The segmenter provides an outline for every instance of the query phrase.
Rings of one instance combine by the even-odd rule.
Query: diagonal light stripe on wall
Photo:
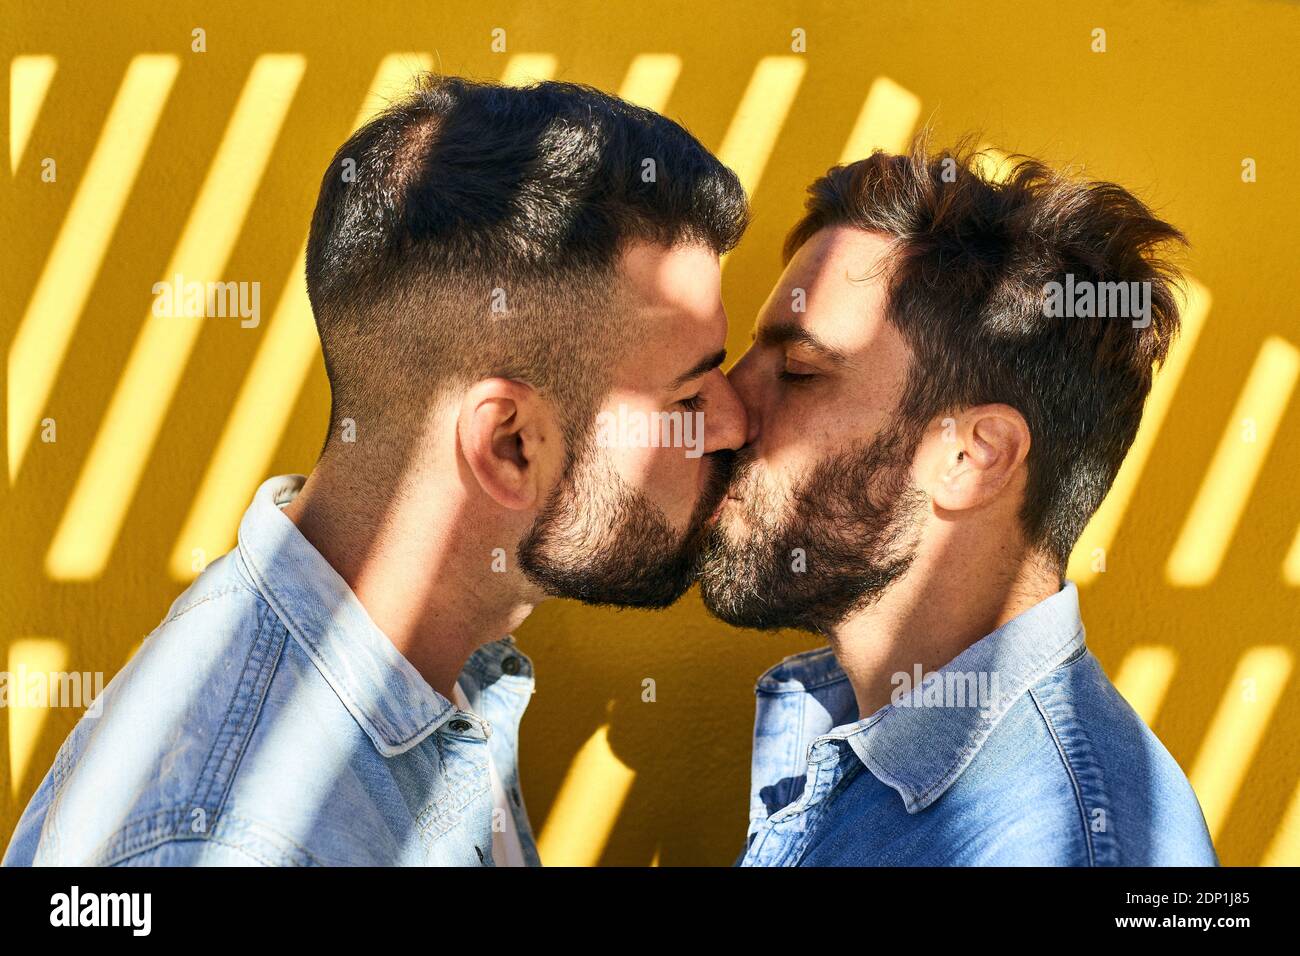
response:
[[[9,482],[13,485],[56,380],[86,302],[149,147],[180,64],[175,55],[144,55],[133,58],[112,104],[89,161],[18,328],[8,356],[8,426]]]
[[[508,62],[500,78],[500,83],[504,85],[520,86],[553,79],[559,66],[556,55],[540,53],[514,54]]]
[[[538,853],[545,866],[593,866],[598,863],[635,778],[635,773],[614,755],[608,741],[608,725],[602,725],[575,755],[538,838]]]
[[[1292,668],[1292,652],[1283,646],[1258,646],[1251,649],[1241,658],[1209,727],[1188,777],[1202,807],[1211,837],[1218,836],[1227,818],[1282,694]]]
[[[756,66],[717,153],[718,159],[736,173],[747,196],[752,200],[806,72],[806,65],[802,57],[793,55],[764,57]],[[725,253],[720,260],[720,267],[725,269],[731,253]]]
[[[757,65],[717,153],[718,158],[736,173],[747,194],[752,197],[756,191],[806,72],[806,63],[802,57],[794,55],[764,57]]]
[[[1285,559],[1283,569],[1283,579],[1288,585],[1300,587],[1300,528],[1298,528],[1296,535]]]
[[[9,648],[7,658],[7,672],[10,683],[8,691],[8,715],[10,796],[16,800],[20,795],[19,790],[25,778],[49,715],[49,705],[30,705],[26,698],[28,689],[19,678],[23,676],[44,678],[48,688],[48,675],[67,671],[71,652],[65,641],[49,638],[28,637],[15,641]]]
[[[1135,647],[1128,653],[1114,682],[1116,688],[1149,727],[1154,725],[1176,670],[1177,656],[1172,647],[1151,645]]]
[[[1099,548],[1107,561],[1120,524],[1128,509],[1172,404],[1180,382],[1189,363],[1209,313],[1211,302],[1209,290],[1194,280],[1188,279],[1186,292],[1178,292],[1181,331],[1163,366],[1156,372],[1137,435],[1105,499],[1086,527],[1071,556],[1067,576],[1081,586],[1092,582],[1099,573],[1094,567],[1093,555]]]
[[[57,69],[57,59],[51,55],[21,55],[13,58],[10,65],[10,155],[11,175],[15,175]]]
[[[1262,345],[1166,566],[1166,580],[1177,586],[1191,587],[1207,585],[1216,576],[1270,448],[1300,374],[1300,350],[1279,337],[1270,337]]]
[[[865,158],[878,149],[888,153],[901,153],[907,148],[921,112],[921,98],[888,77],[880,76],[874,80],[852,131],[841,153],[838,164],[846,164]]]
[[[349,131],[349,136],[381,111],[412,90],[419,74],[433,70],[434,58],[429,52],[392,52],[383,57],[371,81],[366,95]]]
[[[81,580],[99,576],[106,564],[185,367],[202,328],[202,319],[157,317],[147,316],[46,558],[46,571],[52,578]],[[255,62],[162,280],[170,282],[179,274],[187,283],[219,280],[239,235],[305,67],[305,59],[298,54],[263,55]]]
[[[1260,862],[1260,866],[1300,866],[1300,785],[1294,792],[1273,839]]]
[[[629,102],[657,112],[664,112],[682,68],[682,58],[673,54],[639,54],[632,62],[619,90],[619,96]]]
[[[263,337],[173,549],[168,566],[172,576],[183,581],[194,577],[198,568],[233,547],[238,520],[266,473],[288,427],[289,417],[319,353],[319,342],[304,282],[305,245],[296,256],[272,320]],[[432,69],[433,59],[428,53],[393,53],[382,60],[349,135],[390,102],[396,94],[407,87],[416,71]]]

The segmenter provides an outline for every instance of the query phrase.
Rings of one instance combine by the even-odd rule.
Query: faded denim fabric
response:
[[[211,564],[174,603],[163,621],[103,691],[101,716],[82,716],[24,813],[4,858],[4,865],[492,865],[492,801],[488,749],[507,791],[527,864],[539,863],[518,783],[517,727],[534,688],[532,665],[508,636],[476,650],[459,678],[473,713],[462,711],[432,688],[375,625],[348,586],[279,509],[302,488],[303,476],[287,475],[265,481],[242,520],[237,548]]]
[[[964,866],[969,865],[1108,866],[1218,865],[1199,804],[1183,772],[1158,739],[1115,689],[1086,645],[1076,587],[1068,580],[1060,591],[983,638],[921,684],[865,719],[859,719],[853,690],[829,647],[791,656],[758,680],[749,831],[746,848],[737,862],[747,866],[798,865]],[[925,706],[926,694],[943,705]]]

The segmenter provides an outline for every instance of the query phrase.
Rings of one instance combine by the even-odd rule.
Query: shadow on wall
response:
[[[779,273],[779,243],[801,207],[804,186],[835,162],[902,145],[916,124],[931,121],[940,143],[979,128],[991,143],[1129,185],[1193,239],[1193,321],[1156,387],[1139,445],[1072,563],[1093,650],[1192,778],[1225,864],[1300,863],[1300,702],[1291,679],[1300,625],[1300,507],[1293,490],[1300,449],[1283,439],[1300,425],[1298,285],[1287,242],[1259,242],[1284,231],[1295,193],[1284,172],[1299,134],[1275,114],[1297,82],[1285,68],[1300,33],[1300,16],[1286,5],[1252,4],[1248,14],[1170,5],[1136,11],[1118,3],[1033,17],[998,2],[929,19],[913,8],[847,14],[810,2],[765,15],[735,3],[606,11],[592,2],[558,23],[537,7],[321,15],[317,5],[285,4],[268,17],[174,5],[162,12],[14,14],[2,48],[9,71],[11,253],[2,277],[8,350],[6,559],[0,610],[7,670],[115,672],[202,564],[230,548],[239,516],[266,475],[311,469],[327,419],[328,392],[303,287],[301,257],[320,173],[334,149],[377,103],[420,67],[514,82],[550,77],[609,88],[679,119],[739,173],[754,198],[754,228],[723,270],[733,359],[745,349],[753,317]],[[523,725],[522,779],[547,863],[730,864],[744,842],[754,678],[778,659],[816,643],[806,636],[741,633],[707,617],[694,593],[669,612],[604,611],[556,601],[539,609],[517,636],[538,667],[538,692]],[[73,708],[0,710],[0,839],[5,840],[78,714]],[[152,318],[153,283],[181,276],[259,284],[261,315],[192,322]],[[204,30],[206,52],[192,51],[194,28]],[[1243,181],[1244,160],[1254,160],[1256,182]]]

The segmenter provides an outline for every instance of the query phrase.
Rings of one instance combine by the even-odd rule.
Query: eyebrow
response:
[[[671,391],[678,389],[691,380],[697,378],[718,367],[725,361],[727,350],[723,349],[701,360],[684,373],[672,381],[667,389]]]
[[[850,359],[843,351],[826,343],[807,330],[792,323],[784,322],[764,326],[759,329],[755,337],[760,344],[775,346],[794,344],[804,346],[836,366],[842,367],[851,365]]]

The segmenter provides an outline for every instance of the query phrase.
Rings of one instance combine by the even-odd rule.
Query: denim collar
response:
[[[282,475],[264,481],[242,519],[238,534],[238,553],[242,570],[278,616],[382,755],[390,757],[409,751],[459,711],[454,704],[433,689],[376,625],[349,586],[280,509],[297,495],[306,480],[302,475]],[[477,648],[464,668],[482,684],[489,673],[499,674],[501,662],[508,656],[516,656],[519,675],[532,677],[531,665],[508,636]],[[479,725],[485,737],[491,730],[473,715],[463,714],[463,718]]]
[[[801,776],[822,751],[842,740],[871,773],[899,793],[909,813],[917,813],[942,796],[968,766],[1011,706],[1042,678],[1085,646],[1076,585],[1068,580],[1059,591],[982,638],[906,694],[864,719],[856,719],[856,702],[849,682],[829,647],[793,655],[765,673],[757,683],[758,708],[754,765],[767,779],[755,779],[752,794],[755,806],[761,806],[760,790],[784,777]],[[972,686],[956,677],[970,674],[987,692],[963,703],[950,695],[941,706],[925,705],[949,686]],[[799,721],[776,716],[781,709],[790,714],[790,694],[799,695]]]

